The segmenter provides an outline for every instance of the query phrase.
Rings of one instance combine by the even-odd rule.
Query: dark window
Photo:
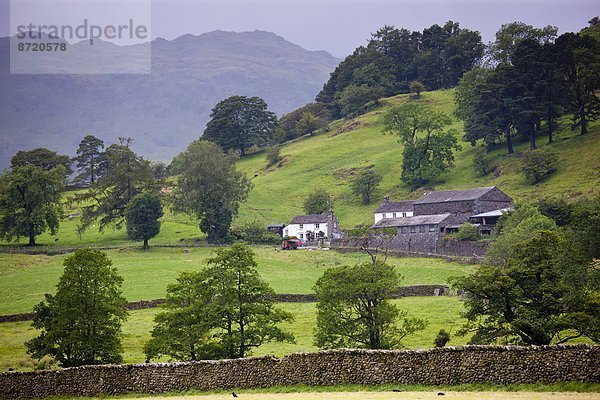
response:
[[[436,225],[432,224],[430,225],[429,226],[429,232],[435,232],[436,228]]]
[[[420,225],[419,228],[419,232],[422,233],[426,232],[426,226],[424,225]]]
[[[396,218],[396,213],[393,213],[393,218]]]
[[[401,233],[408,233],[408,228],[406,227],[401,227]]]
[[[299,229],[303,229],[303,224],[299,224]]]
[[[319,229],[320,225],[319,223],[315,223],[315,229]]]
[[[410,232],[412,233],[416,233],[417,231],[417,227],[415,226],[411,226],[410,228]]]

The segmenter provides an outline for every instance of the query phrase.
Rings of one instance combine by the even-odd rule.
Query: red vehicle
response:
[[[285,239],[282,241],[281,248],[283,250],[296,250],[301,244],[300,240],[296,239]]]

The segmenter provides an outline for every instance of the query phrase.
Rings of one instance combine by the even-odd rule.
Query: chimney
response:
[[[389,198],[388,196],[384,196],[383,199],[383,204],[388,204],[389,202]]]

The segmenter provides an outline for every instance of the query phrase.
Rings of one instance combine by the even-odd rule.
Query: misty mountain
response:
[[[56,74],[9,74],[9,38],[0,38],[0,168],[6,167],[12,155],[18,150],[47,147],[58,152],[73,155],[81,138],[87,134],[92,134],[103,139],[108,144],[116,142],[118,136],[134,137],[133,149],[148,158],[168,161],[201,135],[212,109],[217,102],[231,95],[259,96],[265,99],[270,110],[280,115],[312,101],[340,60],[323,51],[308,51],[270,32],[257,31],[240,33],[215,31],[197,36],[188,34],[171,41],[159,38],[148,44],[132,46],[128,49],[101,42],[93,49],[98,53],[86,55],[88,63],[91,57],[119,57],[119,51],[137,52],[141,46],[151,46],[151,74],[70,75]]]

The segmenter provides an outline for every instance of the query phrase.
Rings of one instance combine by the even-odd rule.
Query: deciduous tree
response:
[[[237,213],[240,203],[245,200],[251,188],[251,183],[244,173],[237,171],[235,167],[235,156],[231,154],[224,154],[215,143],[203,140],[193,141],[188,147],[187,150],[179,155],[179,174],[178,184],[173,193],[173,203],[175,211],[182,212],[196,216],[199,221],[201,231],[207,234],[210,244],[226,240],[229,227],[233,218]]]
[[[375,190],[379,185],[383,177],[371,168],[367,168],[360,171],[354,179],[352,183],[352,190],[356,195],[361,197],[363,204],[367,205],[370,204],[372,195]]]
[[[259,97],[231,96],[217,104],[212,110],[209,121],[203,134],[203,139],[215,142],[225,151],[237,148],[241,155],[245,155],[246,149],[254,145],[261,146],[269,144],[277,125],[277,117],[273,112],[268,111],[266,102]]]
[[[36,246],[35,238],[48,229],[53,235],[57,233],[59,226],[59,221],[63,213],[61,194],[64,188],[65,176],[65,168],[61,163],[48,170],[30,164],[11,168],[0,176],[0,237],[6,240],[18,239],[24,237],[29,238],[29,246]]]
[[[128,314],[124,307],[126,302],[121,293],[122,280],[105,253],[95,250],[85,249],[78,250],[64,260],[64,272],[59,281],[55,295],[45,294],[45,300],[34,308],[33,328],[42,330],[40,335],[26,343],[28,352],[33,358],[40,359],[47,355],[59,362],[61,366],[68,367],[91,364],[122,363],[121,326]]]
[[[317,189],[309,194],[304,203],[304,211],[308,214],[323,214],[327,212],[332,206],[330,194],[325,190],[321,189]]]
[[[160,219],[163,214],[162,202],[158,195],[149,193],[142,193],[133,198],[127,206],[125,214],[127,231],[128,238],[133,241],[143,241],[143,249],[146,250],[149,248],[148,241],[160,232]]]
[[[400,279],[393,267],[375,259],[374,262],[327,269],[314,287],[318,299],[317,308],[317,325],[315,333],[315,344],[322,348],[334,348],[349,347],[353,348],[388,349],[400,347],[402,339],[408,335],[424,328],[426,324],[422,319],[409,317],[388,299],[398,286]]]

